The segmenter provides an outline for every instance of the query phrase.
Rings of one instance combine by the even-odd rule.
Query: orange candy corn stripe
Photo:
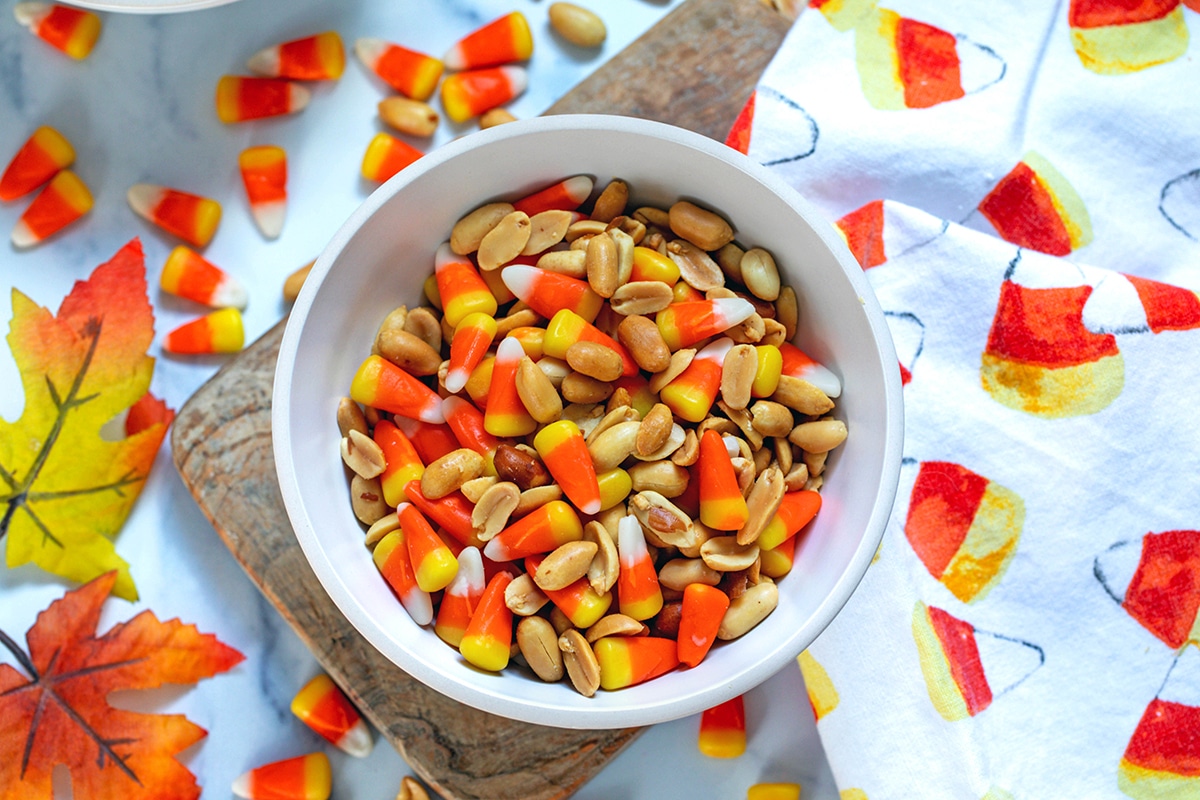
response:
[[[448,392],[457,393],[463,389],[471,373],[487,353],[496,334],[497,327],[494,318],[487,314],[476,312],[466,316],[456,328],[451,344],[449,366],[444,384]]]
[[[433,424],[402,417],[395,418],[395,424],[413,445],[423,464],[428,464],[460,447],[452,430],[446,424]]]
[[[365,66],[398,92],[410,98],[423,101],[431,97],[443,73],[444,65],[440,60],[432,57],[377,38],[360,38],[355,43],[355,53]]]
[[[435,273],[438,291],[447,324],[456,328],[468,314],[476,312],[494,316],[498,307],[496,300],[472,263],[466,257],[455,254],[447,241],[439,247],[435,257]]]
[[[688,422],[698,423],[703,420],[711,408],[719,389],[725,355],[733,345],[733,341],[723,336],[701,350],[683,372],[660,391],[660,399],[677,415]]]
[[[525,91],[528,81],[526,70],[515,66],[500,66],[462,72],[447,77],[442,83],[441,94],[443,107],[450,118],[457,123],[461,123],[514,99]]]
[[[22,2],[15,5],[13,11],[17,21],[47,43],[74,59],[81,60],[89,55],[99,36],[102,27],[100,18],[91,12],[63,5],[40,2]]]
[[[498,346],[494,363],[484,423],[486,431],[494,436],[517,437],[532,433],[537,428],[537,423],[526,409],[516,389],[516,370],[525,353],[519,341],[506,337]]]
[[[366,757],[372,750],[373,740],[366,724],[349,700],[326,673],[320,673],[307,683],[293,698],[290,707],[293,714],[324,739],[353,757]]]
[[[700,520],[711,529],[737,531],[744,526],[748,518],[748,508],[739,488],[729,454],[720,434],[709,428],[700,438],[698,468],[699,472]]]
[[[565,360],[567,348],[579,341],[587,341],[600,344],[613,350],[621,356],[623,365],[623,375],[628,376],[638,375],[640,370],[624,346],[569,309],[563,309],[555,314],[547,325],[543,343],[543,351],[545,355]]]
[[[378,356],[369,356],[360,367],[351,382],[351,396],[356,402],[396,414],[432,423],[444,422],[441,399],[424,384],[400,368]]]
[[[555,590],[544,590],[548,598],[571,622],[577,628],[586,629],[601,619],[610,609],[613,599],[612,592],[598,593],[591,587],[585,575],[563,589]],[[534,578],[538,569],[545,556],[540,554],[527,557],[525,561],[526,571]]]
[[[232,785],[232,793],[247,800],[327,800],[331,794],[332,784],[331,768],[327,756],[323,753],[318,752],[266,764],[251,770],[237,778]]]
[[[512,634],[512,614],[505,602],[505,590],[513,578],[509,572],[498,572],[490,580],[469,623],[459,646],[460,652],[468,662],[481,669],[498,672],[507,666],[511,650]]]
[[[561,210],[574,211],[588,199],[594,187],[594,180],[585,174],[565,179],[514,202],[514,209],[525,213],[529,216],[548,210]]]
[[[274,238],[280,234],[286,214],[287,157],[284,148],[271,145],[264,145],[245,149],[239,156],[239,168],[248,199],[253,220],[265,237]]]
[[[743,696],[739,695],[731,699],[704,711],[701,716],[698,738],[698,749],[703,755],[713,758],[735,758],[742,755],[746,748],[746,728]]]
[[[723,618],[730,604],[730,598],[718,588],[694,582],[684,589],[677,641],[677,654],[680,662],[690,667],[696,666],[704,659],[714,643]]]
[[[587,282],[531,266],[518,265],[505,267],[500,273],[501,280],[513,294],[540,315],[548,319],[553,318],[560,310],[567,309],[590,323],[594,321],[603,303],[603,299],[592,291]]]
[[[777,580],[788,574],[794,565],[794,556],[798,538],[794,536],[785,540],[770,551],[760,549],[761,567],[761,573]]]
[[[661,334],[668,347],[673,351],[690,346],[697,342],[725,331],[749,318],[754,312],[754,306],[747,300],[740,298],[720,298],[692,302],[674,303],[658,313],[655,320]]]
[[[483,562],[478,548],[470,546],[462,549],[457,555],[458,571],[453,580],[446,589],[439,607],[434,629],[439,638],[455,647],[459,646],[486,587]]]
[[[10,201],[29,193],[50,180],[74,161],[76,153],[70,142],[57,130],[48,126],[42,126],[35,131],[16,153],[0,178],[0,200]]]
[[[344,46],[339,35],[332,30],[271,46],[258,51],[247,61],[247,68],[258,75],[299,80],[336,80],[343,74],[345,63]]]
[[[618,547],[620,567],[617,586],[620,613],[640,621],[652,618],[662,609],[663,598],[653,561],[649,555],[641,525],[634,515],[627,515],[618,522]]]
[[[678,664],[675,640],[640,635],[639,637],[605,637],[594,643],[593,648],[600,666],[600,682],[603,689],[612,691],[645,682],[674,669]]]
[[[297,113],[307,106],[311,98],[310,90],[300,85],[280,78],[250,77],[226,75],[220,78],[216,87],[215,100],[216,113],[221,122],[228,124]]]
[[[446,52],[442,59],[446,67],[452,70],[464,70],[495,66],[529,59],[533,51],[533,39],[528,22],[521,12],[514,11],[477,29],[461,39]]]
[[[431,600],[428,593],[422,590],[417,583],[403,529],[388,532],[376,545],[372,557],[377,568],[399,599],[402,605],[416,624],[423,626],[429,624],[433,617]]]
[[[417,508],[406,502],[398,511],[398,515],[418,587],[423,591],[432,593],[444,589],[450,584],[458,570],[457,559]]]
[[[380,131],[370,141],[365,151],[360,170],[361,174],[365,179],[380,182],[385,182],[403,169],[417,160],[423,155],[421,151],[395,137]]]
[[[213,237],[221,217],[221,205],[214,200],[174,189],[148,184],[136,184],[127,191],[127,200],[132,210],[141,217],[196,247],[204,247]]]
[[[548,553],[565,543],[582,539],[582,525],[574,509],[564,501],[556,500],[548,503],[512,523],[488,542],[483,549],[483,554],[486,558],[499,562],[510,561],[534,555]]]
[[[243,286],[234,278],[189,248],[181,245],[173,249],[166,260],[160,278],[160,287],[167,293],[215,308],[227,307],[244,309],[247,303],[247,293]]]
[[[448,425],[456,438],[459,446],[473,450],[484,456],[487,461],[491,461],[499,444],[498,440],[485,429],[485,416],[479,409],[460,397],[449,397],[442,401],[444,414]]]
[[[601,494],[594,465],[581,431],[575,423],[568,420],[558,420],[543,427],[534,438],[534,446],[548,470],[570,501],[584,514],[596,514],[602,509]]]
[[[398,426],[387,420],[381,420],[374,426],[373,437],[383,453],[386,464],[384,470],[379,476],[385,500],[389,506],[395,508],[405,500],[405,486],[412,481],[419,481],[424,472],[424,465],[414,445]]]
[[[11,234],[11,242],[18,248],[26,248],[39,243],[78,219],[91,210],[93,203],[92,195],[85,184],[72,171],[64,170],[57,174],[33,201],[18,220]]]
[[[405,494],[409,501],[427,517],[441,527],[443,531],[451,536],[464,546],[483,546],[474,531],[472,519],[473,505],[459,490],[438,499],[429,499],[421,492],[419,480],[414,480],[405,486]]]
[[[188,355],[231,353],[240,351],[244,344],[244,329],[240,311],[236,308],[226,308],[211,313],[205,316],[182,325],[167,334],[163,343],[164,350],[169,353]]]
[[[816,491],[802,490],[785,494],[775,516],[758,537],[757,543],[762,551],[769,551],[778,547],[784,542],[794,538],[796,534],[816,516],[821,506],[821,495]]]

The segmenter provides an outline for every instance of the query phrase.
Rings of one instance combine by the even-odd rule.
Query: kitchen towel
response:
[[[829,215],[868,276],[890,322],[904,385],[906,428],[901,483],[892,517],[874,562],[844,611],[800,659],[813,712],[843,800],[1107,798],[1200,798],[1200,303],[1200,49],[1200,1],[1096,0],[943,3],[932,0],[810,0],[728,136],[730,144],[774,170]]]

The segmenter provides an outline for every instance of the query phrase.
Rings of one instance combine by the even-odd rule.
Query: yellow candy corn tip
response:
[[[535,430],[537,426],[536,421],[528,415],[518,414],[485,413],[484,426],[486,432],[497,437],[518,437],[527,435]]]
[[[416,581],[419,588],[426,592],[435,592],[445,588],[453,581],[458,569],[457,561],[449,549],[433,551],[425,557],[415,572]]]
[[[705,730],[701,732],[698,738],[698,749],[704,755],[711,758],[735,758],[743,755],[746,749],[746,738],[744,732],[724,730],[720,731]]]
[[[712,401],[704,393],[689,387],[668,385],[662,389],[660,396],[663,402],[670,407],[673,412],[686,421],[698,423],[704,420],[712,405]]]
[[[214,352],[227,353],[240,351],[244,344],[244,332],[242,316],[239,310],[235,308],[227,308],[210,313],[207,317]]]
[[[757,363],[756,372],[752,385],[752,396],[762,398],[769,397],[776,391],[782,372],[782,354],[778,347],[771,345],[756,346]]]
[[[50,187],[59,194],[70,207],[80,214],[86,213],[93,207],[94,201],[89,189],[75,173],[69,170],[63,170],[57,174],[51,182]]]
[[[307,719],[319,701],[325,697],[330,691],[336,691],[336,686],[326,673],[320,673],[303,686],[294,697],[290,706],[292,713],[302,720]]]
[[[380,131],[370,141],[365,151],[360,171],[363,178],[374,181],[379,180],[382,172],[382,168],[393,139],[389,134]]]
[[[36,130],[32,137],[39,148],[60,168],[64,168],[72,163],[75,158],[75,151],[69,140],[53,127],[43,126]]]
[[[572,623],[579,628],[588,628],[600,620],[608,611],[611,606],[613,597],[611,592],[607,592],[602,595],[597,595],[590,587],[576,608],[570,611],[563,609]]]
[[[661,591],[656,591],[652,596],[639,601],[631,602],[621,601],[619,605],[621,613],[634,619],[641,621],[653,617],[661,611],[663,604],[663,599]]]
[[[606,690],[617,690],[633,684],[632,662],[623,643],[607,636],[594,643],[593,649],[600,667],[600,685]]]
[[[535,436],[534,447],[544,460],[557,447],[577,436],[581,436],[580,430],[576,424],[569,420],[560,420],[547,425]]]
[[[600,499],[598,508],[594,511],[581,508],[584,514],[595,514],[615,506],[627,497],[632,490],[632,478],[626,470],[619,467],[597,475],[597,480],[600,492]]]
[[[77,60],[82,60],[90,54],[101,32],[101,21],[96,15],[88,13],[79,18],[79,22],[69,38],[64,51],[70,57]]]
[[[399,546],[403,544],[403,533],[399,530],[395,530],[390,532],[378,541],[372,553],[372,558],[377,568],[382,571],[393,551]]]
[[[281,147],[273,145],[261,145],[247,148],[239,154],[239,169],[244,170],[253,170],[271,166],[286,160],[286,151]]]
[[[487,636],[465,636],[459,645],[460,652],[469,663],[478,668],[494,672],[501,672],[508,664],[511,650],[509,644]]]
[[[757,542],[761,551],[769,551],[773,550],[786,539],[786,526],[776,515],[768,524],[759,535]]]
[[[711,528],[722,530],[737,530],[744,526],[748,518],[748,509],[744,498],[738,497],[705,501],[701,500],[700,509],[701,522]]]

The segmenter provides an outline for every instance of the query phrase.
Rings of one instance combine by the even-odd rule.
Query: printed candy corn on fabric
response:
[[[896,344],[905,402],[906,431],[898,499],[878,554],[848,606],[799,660],[809,695],[796,712],[813,714],[843,797],[1023,800],[1051,797],[1169,800],[1200,798],[1200,429],[1195,421],[1200,385],[1200,96],[1200,3],[1179,0],[947,3],[920,0],[810,0],[732,129],[728,143],[781,175],[825,211],[879,295]]]

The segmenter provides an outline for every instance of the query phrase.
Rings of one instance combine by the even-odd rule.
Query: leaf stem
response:
[[[30,676],[31,680],[35,682],[40,680],[40,676],[33,663],[29,657],[17,643],[2,630],[0,630],[0,644],[3,644],[13,655]]]

